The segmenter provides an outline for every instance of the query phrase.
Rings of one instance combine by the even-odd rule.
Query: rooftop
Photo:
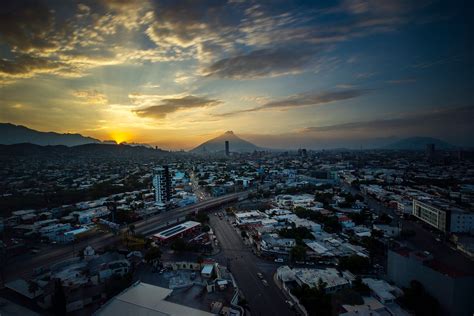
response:
[[[192,221],[188,221],[183,223],[167,229],[156,234],[154,236],[161,239],[167,239],[179,234],[185,231],[201,225],[199,222]]]
[[[112,299],[94,314],[99,316],[134,315],[160,316],[171,315],[204,316],[210,316],[214,314],[168,301],[165,299],[172,294],[173,290],[140,282],[138,282],[133,285]]]

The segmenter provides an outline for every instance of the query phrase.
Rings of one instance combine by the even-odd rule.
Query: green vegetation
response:
[[[361,211],[360,213],[351,213],[347,214],[350,219],[357,225],[359,225],[363,224],[370,219],[370,213],[365,211]]]
[[[301,227],[295,228],[297,227],[293,227],[291,228],[286,228],[282,229],[279,231],[279,235],[284,238],[288,238],[295,239],[297,244],[303,244],[303,239],[314,239],[314,237],[311,233],[310,230],[305,227]]]
[[[318,286],[314,288],[311,288],[305,284],[303,286],[295,288],[291,291],[293,295],[295,295],[310,315],[327,316],[332,315],[331,295],[325,293],[325,288],[326,284],[320,280]]]
[[[113,275],[105,284],[105,291],[108,297],[111,297],[116,295],[123,291],[125,289],[131,286],[133,282],[133,277],[132,273],[129,273],[123,276]]]
[[[352,289],[357,292],[361,295],[363,296],[367,296],[370,295],[370,289],[367,285],[363,283],[361,278],[360,277],[356,277],[352,284]]]
[[[370,264],[370,260],[368,258],[356,255],[352,255],[348,257],[343,257],[339,259],[339,267],[343,270],[348,270],[353,273],[357,274],[364,273],[370,270],[371,266]]]
[[[296,246],[292,248],[290,253],[293,261],[304,261],[306,257],[306,247],[301,245],[296,245]]]
[[[145,261],[149,263],[155,260],[160,259],[162,254],[161,250],[157,247],[152,247],[145,253],[144,257]]]
[[[378,221],[380,221],[382,223],[387,225],[391,223],[392,222],[392,218],[387,214],[386,213],[382,213],[378,219]]]
[[[311,220],[320,224],[324,225],[324,229],[328,232],[333,233],[342,231],[342,227],[338,220],[337,216],[324,216],[319,212],[306,209],[302,207],[296,207],[294,212],[298,217]]]

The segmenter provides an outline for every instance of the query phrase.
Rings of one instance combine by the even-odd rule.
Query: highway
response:
[[[96,249],[100,249],[120,241],[120,234],[114,234],[109,232],[78,241],[74,243],[65,245],[58,245],[53,248],[42,253],[37,254],[30,258],[16,257],[8,261],[4,269],[5,283],[19,277],[29,277],[34,271],[34,269],[42,267],[48,267],[58,262],[72,258],[81,250],[89,245]],[[152,217],[135,222],[135,232],[139,234],[149,234],[184,219],[187,214],[220,206],[223,204],[228,203],[247,196],[248,192],[239,192],[207,200],[159,214]],[[127,228],[123,228],[121,232],[127,231]]]

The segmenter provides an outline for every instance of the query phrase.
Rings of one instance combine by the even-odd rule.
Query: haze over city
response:
[[[263,148],[371,148],[408,137],[434,137],[458,146],[473,146],[473,60],[471,4],[466,1],[351,0],[331,1],[86,1],[4,1],[0,9],[0,121],[43,131],[80,134],[99,139],[152,144],[167,149],[190,149],[229,130]]]

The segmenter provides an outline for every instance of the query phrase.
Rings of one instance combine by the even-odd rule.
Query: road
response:
[[[219,219],[217,216],[211,215],[210,220],[211,227],[213,228],[220,244],[221,252],[214,257],[220,264],[227,265],[234,276],[239,287],[243,293],[249,305],[251,314],[254,315],[296,315],[285,302],[285,297],[273,281],[273,275],[278,265],[263,260],[255,256],[251,251],[249,247],[244,244],[241,238],[232,226],[228,223],[226,219]],[[268,283],[268,287],[264,285],[257,275],[259,272],[263,274],[264,278]]]
[[[199,180],[196,176],[194,172],[192,171],[190,175],[191,186],[192,186],[193,191],[196,195],[199,201],[202,201],[210,198],[208,194],[202,189],[198,182],[199,182]]]
[[[120,240],[120,234],[116,235],[109,233],[104,233],[84,240],[80,240],[72,244],[62,245],[58,245],[46,252],[37,254],[26,260],[22,257],[14,257],[5,265],[4,269],[5,283],[19,277],[26,277],[30,276],[35,268],[48,267],[58,262],[74,257],[78,251],[89,245],[96,249],[103,248],[107,246],[112,245]],[[247,192],[241,192],[227,195],[212,199],[207,200],[191,205],[175,209],[134,223],[136,233],[143,234],[148,234],[170,225],[178,221],[183,220],[187,214],[197,211],[219,206],[246,196]]]

